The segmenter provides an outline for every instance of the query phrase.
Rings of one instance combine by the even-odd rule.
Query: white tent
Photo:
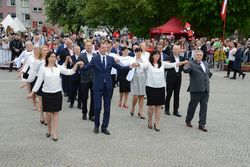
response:
[[[16,17],[10,26],[11,27],[14,29],[14,32],[22,32],[27,31],[25,27],[22,23],[18,18],[19,17]]]
[[[5,29],[6,29],[8,25],[11,25],[14,20],[13,19],[9,13],[1,23]]]

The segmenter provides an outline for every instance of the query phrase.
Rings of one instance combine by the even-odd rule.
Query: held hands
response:
[[[133,68],[139,66],[139,64],[135,62],[131,64],[130,67],[131,68]]]
[[[33,90],[32,92],[27,95],[27,99],[33,98],[32,97],[34,94]]]
[[[84,64],[83,61],[80,61],[75,64],[77,65],[81,68],[83,68]]]
[[[187,60],[183,61],[183,62],[182,66],[183,65],[191,63]]]
[[[187,64],[189,64],[189,61],[187,60],[180,62],[175,65],[177,66],[181,66]]]
[[[68,63],[72,64],[73,62],[70,56],[67,56],[65,60],[65,64],[69,64]]]

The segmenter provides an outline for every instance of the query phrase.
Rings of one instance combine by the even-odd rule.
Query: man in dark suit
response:
[[[17,34],[13,34],[15,35],[14,39],[10,41],[9,47],[11,51],[12,55],[11,53],[11,61],[12,61],[22,53],[23,49],[23,45],[19,35]],[[10,63],[9,72],[11,72],[13,68],[13,63]]]
[[[174,93],[173,106],[173,115],[178,116],[176,117],[181,117],[181,115],[178,110],[179,108],[179,97],[182,79],[182,76],[183,66],[179,66],[179,67],[168,69],[167,68],[166,84],[166,88],[167,94],[165,102],[165,114],[170,115],[169,108],[170,100],[172,96],[173,91]],[[185,57],[179,56],[180,52],[180,46],[176,45],[174,45],[172,51],[173,54],[167,57],[167,61],[171,62],[171,63],[175,62],[178,63],[184,61],[185,61],[184,58]]]
[[[190,84],[188,90],[189,92],[190,90],[190,96],[191,98],[188,107],[186,119],[186,126],[191,128],[192,126],[191,122],[193,118],[198,103],[200,103],[199,124],[199,129],[207,133],[207,129],[205,127],[206,123],[207,109],[207,105],[209,97],[210,86],[209,85],[209,79],[212,75],[208,67],[208,64],[204,61],[202,61],[203,56],[203,52],[201,50],[197,50],[195,51],[194,52],[194,56],[195,60],[184,66],[184,71],[185,73],[189,73],[190,79]]]
[[[82,119],[85,120],[87,119],[87,115],[88,111],[87,106],[87,102],[89,93],[90,91],[90,101],[89,116],[89,120],[93,121],[95,120],[94,111],[94,96],[93,89],[94,69],[89,69],[91,70],[82,70],[81,73],[81,81],[82,107]],[[81,54],[78,60],[83,62],[86,65],[91,61],[93,57],[97,56],[98,55],[92,52],[93,49],[91,40],[87,40],[85,43],[85,46],[86,52],[82,53]]]
[[[110,135],[108,128],[110,117],[110,106],[111,102],[112,86],[111,71],[112,67],[116,68],[117,69],[123,69],[125,70],[129,68],[128,66],[124,67],[121,66],[116,63],[113,57],[109,56],[106,55],[107,51],[107,45],[105,41],[101,41],[99,44],[99,55],[95,57],[93,57],[91,61],[86,66],[85,64],[82,70],[88,70],[92,68],[94,69],[94,81],[93,85],[94,97],[95,105],[94,103],[95,112],[94,110],[95,116],[95,122],[94,133],[99,133],[100,119],[100,114],[102,106],[102,99],[103,97],[104,104],[104,108],[103,121],[101,127],[101,132],[107,135]],[[132,63],[132,67],[136,67],[136,63]]]
[[[59,64],[63,64],[64,63],[67,56],[72,56],[74,54],[73,49],[73,44],[72,40],[68,38],[69,39],[66,39],[65,43],[67,47],[62,50],[59,56],[60,60],[59,59]],[[70,76],[67,76],[62,74],[62,87],[64,94],[65,98],[67,95],[69,98],[70,88]],[[70,101],[68,98],[68,102]],[[69,68],[68,66],[67,68]]]
[[[163,45],[161,44],[157,44],[156,48],[157,50],[157,52],[158,50],[161,55],[161,60],[163,61],[167,61],[167,55],[163,53]]]
[[[79,96],[77,97],[78,103],[77,108],[81,109],[82,98],[81,94],[80,83],[80,70],[76,70],[76,73],[70,76],[70,85],[69,83],[70,88],[69,95],[70,103],[69,108],[73,108],[74,102],[76,98],[77,94]],[[74,49],[74,55],[71,56],[71,67],[69,68],[73,68],[73,67],[79,60],[80,53],[81,51],[79,46],[75,46]]]

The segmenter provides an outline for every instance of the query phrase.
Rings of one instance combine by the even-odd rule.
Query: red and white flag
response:
[[[226,18],[226,13],[228,0],[223,0],[222,5],[221,11],[220,16],[221,14],[221,19],[224,21]]]

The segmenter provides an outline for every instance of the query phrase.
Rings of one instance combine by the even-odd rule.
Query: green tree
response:
[[[85,8],[85,0],[45,0],[46,10],[46,15],[48,19],[49,22],[53,24],[58,24],[63,27],[64,27],[64,29],[71,31],[79,31],[81,26],[81,25],[85,25],[86,21],[83,16],[82,16],[80,11]]]
[[[128,0],[124,1],[120,0],[45,0],[46,8],[46,14],[50,22],[54,24],[58,24],[70,30],[78,30],[81,25],[86,25],[90,27],[96,27],[100,25],[106,26],[109,30],[111,32],[122,29],[123,27],[127,27],[130,31],[137,35],[142,36],[147,36],[151,27],[157,26],[163,23],[177,13],[178,5],[178,0]]]
[[[196,0],[195,2],[192,0],[179,0],[179,6],[180,16],[183,16],[181,20],[191,23],[193,30],[198,34],[202,36],[214,37],[218,37],[222,36],[223,30],[223,23],[220,17],[220,12],[221,8],[222,0],[217,1],[211,0]],[[249,20],[249,16],[250,0],[229,0],[227,8],[226,31],[227,34],[232,34],[236,29],[242,32],[246,32],[247,26],[247,20]]]

